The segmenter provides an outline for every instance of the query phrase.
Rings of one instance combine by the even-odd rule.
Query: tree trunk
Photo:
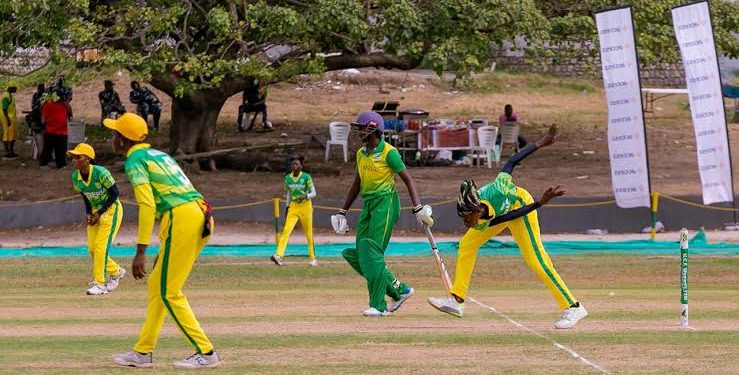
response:
[[[219,114],[228,97],[223,94],[219,95],[211,91],[197,91],[182,98],[172,97],[172,121],[170,129],[170,153],[174,155],[182,153],[187,154],[211,151],[215,144],[216,125]]]

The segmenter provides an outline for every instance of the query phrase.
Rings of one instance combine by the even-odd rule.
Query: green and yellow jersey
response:
[[[290,198],[290,202],[299,202],[301,196],[307,196],[313,188],[313,182],[311,176],[307,173],[301,171],[297,177],[291,173],[285,176],[284,181],[286,190]]]
[[[115,180],[107,169],[101,166],[95,165],[90,165],[90,169],[87,176],[87,181],[79,171],[75,170],[72,174],[73,187],[76,192],[81,193],[87,198],[93,210],[93,213],[98,212],[110,195],[108,189],[115,185]]]
[[[512,176],[504,171],[498,174],[493,182],[489,183],[478,189],[481,204],[487,206],[490,217],[486,219],[480,219],[477,226],[475,228],[479,230],[483,230],[487,228],[489,223],[493,218],[506,214],[514,204],[521,199],[517,194],[517,187],[512,181]]]
[[[152,190],[157,216],[161,216],[165,212],[177,206],[203,198],[201,194],[197,191],[174,159],[166,153],[150,148],[150,144],[137,144],[129,150],[125,166],[125,172],[133,188],[140,185],[149,184]]]
[[[5,124],[7,120],[6,120],[5,116],[6,112],[10,119],[11,123],[5,126],[11,126],[15,124],[16,118],[16,107],[15,100],[11,93],[5,90],[2,95],[0,102],[0,122]]]
[[[397,149],[391,145],[387,144],[384,140],[380,140],[379,144],[372,150],[367,151],[365,146],[357,152],[356,157],[357,160],[356,169],[360,177],[361,183],[360,193],[363,199],[366,200],[396,192],[394,174],[400,173],[406,168]]]

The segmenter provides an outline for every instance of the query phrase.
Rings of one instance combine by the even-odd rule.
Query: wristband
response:
[[[421,211],[423,207],[423,206],[424,205],[420,204],[414,207],[412,212],[415,214]]]
[[[339,215],[346,216],[347,210],[346,210],[342,208],[342,210],[341,208],[338,212]]]

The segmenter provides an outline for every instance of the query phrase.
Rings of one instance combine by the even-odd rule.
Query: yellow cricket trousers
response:
[[[277,255],[281,257],[284,255],[290,235],[299,220],[306,236],[310,260],[315,259],[315,255],[312,224],[313,218],[313,210],[311,200],[306,200],[301,203],[293,202],[290,204],[284,227],[277,248]]]
[[[2,128],[3,134],[2,141],[4,142],[17,141],[17,130],[18,126],[15,117],[11,117],[10,123],[9,124],[0,110],[0,121],[2,124]]]
[[[180,205],[163,214],[160,225],[160,235],[161,245],[157,261],[148,280],[148,298],[147,315],[138,340],[133,349],[141,353],[153,352],[166,314],[170,316],[197,353],[208,353],[214,348],[201,328],[182,289],[198,256],[211,237],[200,238],[204,225],[204,215],[201,201]]]
[[[484,230],[469,229],[460,241],[455,273],[455,278],[451,293],[465,299],[474,268],[479,248],[491,238],[497,235],[506,228],[510,230],[516,242],[527,265],[546,285],[561,309],[565,309],[577,302],[554,268],[552,263],[542,244],[540,234],[537,212],[533,211],[525,216],[514,220],[489,227]],[[517,195],[524,200],[525,204],[529,204],[535,201],[525,189],[517,187]],[[521,208],[521,203],[516,203],[511,209]]]
[[[121,225],[123,217],[123,208],[119,200],[118,200],[101,215],[97,224],[87,226],[87,234],[88,250],[93,261],[93,278],[95,282],[101,285],[105,284],[108,275],[117,275],[120,269],[118,264],[114,260],[109,257],[109,251],[113,240],[114,240]]]

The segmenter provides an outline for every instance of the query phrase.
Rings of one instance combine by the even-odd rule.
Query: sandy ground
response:
[[[83,224],[52,227],[33,228],[19,229],[0,229],[0,247],[74,246],[86,246],[86,239]],[[224,222],[217,224],[216,233],[210,243],[214,245],[257,244],[274,244],[274,230],[272,226],[264,223],[242,222]],[[547,234],[543,236],[543,241],[606,241],[611,242],[649,239],[649,234],[610,234],[600,235],[578,234]],[[315,241],[319,244],[347,243],[355,240],[352,235],[338,235],[329,230],[321,228],[315,231]],[[120,230],[116,240],[116,245],[129,246],[135,245],[137,236],[135,225],[124,225]],[[713,230],[706,233],[709,242],[739,242],[739,232]],[[392,242],[424,242],[428,239],[420,232],[397,231],[393,233]],[[440,242],[458,242],[463,233],[434,233],[435,241]],[[679,241],[679,232],[658,233],[656,239],[660,241]],[[299,228],[292,233],[290,244],[306,244],[305,237]],[[495,238],[502,241],[514,241],[511,235],[502,235]],[[152,244],[158,244],[158,239],[154,239]]]
[[[359,111],[368,109],[375,100],[399,100],[402,108],[422,108],[430,111],[433,118],[444,117],[461,120],[472,118],[496,119],[505,103],[511,103],[524,121],[523,134],[534,141],[544,132],[547,123],[558,120],[562,125],[562,133],[558,143],[528,159],[516,172],[517,183],[537,193],[554,183],[563,185],[572,195],[612,196],[605,131],[606,110],[599,82],[584,83],[596,90],[592,92],[567,89],[567,81],[549,77],[509,75],[482,77],[482,88],[470,91],[458,91],[436,77],[422,72],[406,73],[365,69],[358,78],[332,74],[321,79],[280,84],[272,87],[268,101],[271,119],[277,131],[270,133],[235,133],[234,124],[239,98],[234,96],[225,104],[219,120],[218,147],[223,148],[249,144],[264,144],[285,141],[303,141],[304,135],[314,133],[327,134],[327,123],[333,120],[351,120]],[[657,102],[655,113],[647,115],[647,129],[652,188],[667,194],[700,194],[700,189],[696,161],[694,136],[684,96],[672,96]],[[72,195],[68,171],[41,171],[27,158],[0,162],[0,175],[13,177],[0,180],[0,201],[35,201]],[[191,180],[208,197],[241,197],[260,200],[275,197],[275,187],[281,190],[282,171],[247,170],[191,173]],[[411,169],[424,196],[453,197],[461,179],[470,178],[480,182],[492,179],[498,169],[460,167],[425,167]],[[323,162],[323,148],[314,143],[297,150],[307,156],[306,169],[313,174],[319,195],[327,197],[341,197],[351,182],[353,163],[341,164],[335,156],[329,163]],[[94,123],[100,115],[96,97],[101,82],[94,81],[75,87],[75,98],[72,103],[77,116]],[[113,162],[105,131],[91,127],[88,133],[105,163]],[[161,93],[164,104],[163,131],[149,138],[155,147],[166,147],[166,129],[169,116],[169,99]],[[32,90],[22,90],[18,95],[19,111],[28,109]],[[127,99],[129,79],[125,74],[115,79],[122,97]],[[130,189],[121,171],[113,170],[125,197],[130,195]],[[738,124],[730,124],[732,149],[739,149]],[[254,153],[251,158],[286,157],[287,149],[274,154]],[[20,153],[25,156],[29,151],[27,145],[20,145]],[[350,148],[355,149],[359,146],[353,140]]]

